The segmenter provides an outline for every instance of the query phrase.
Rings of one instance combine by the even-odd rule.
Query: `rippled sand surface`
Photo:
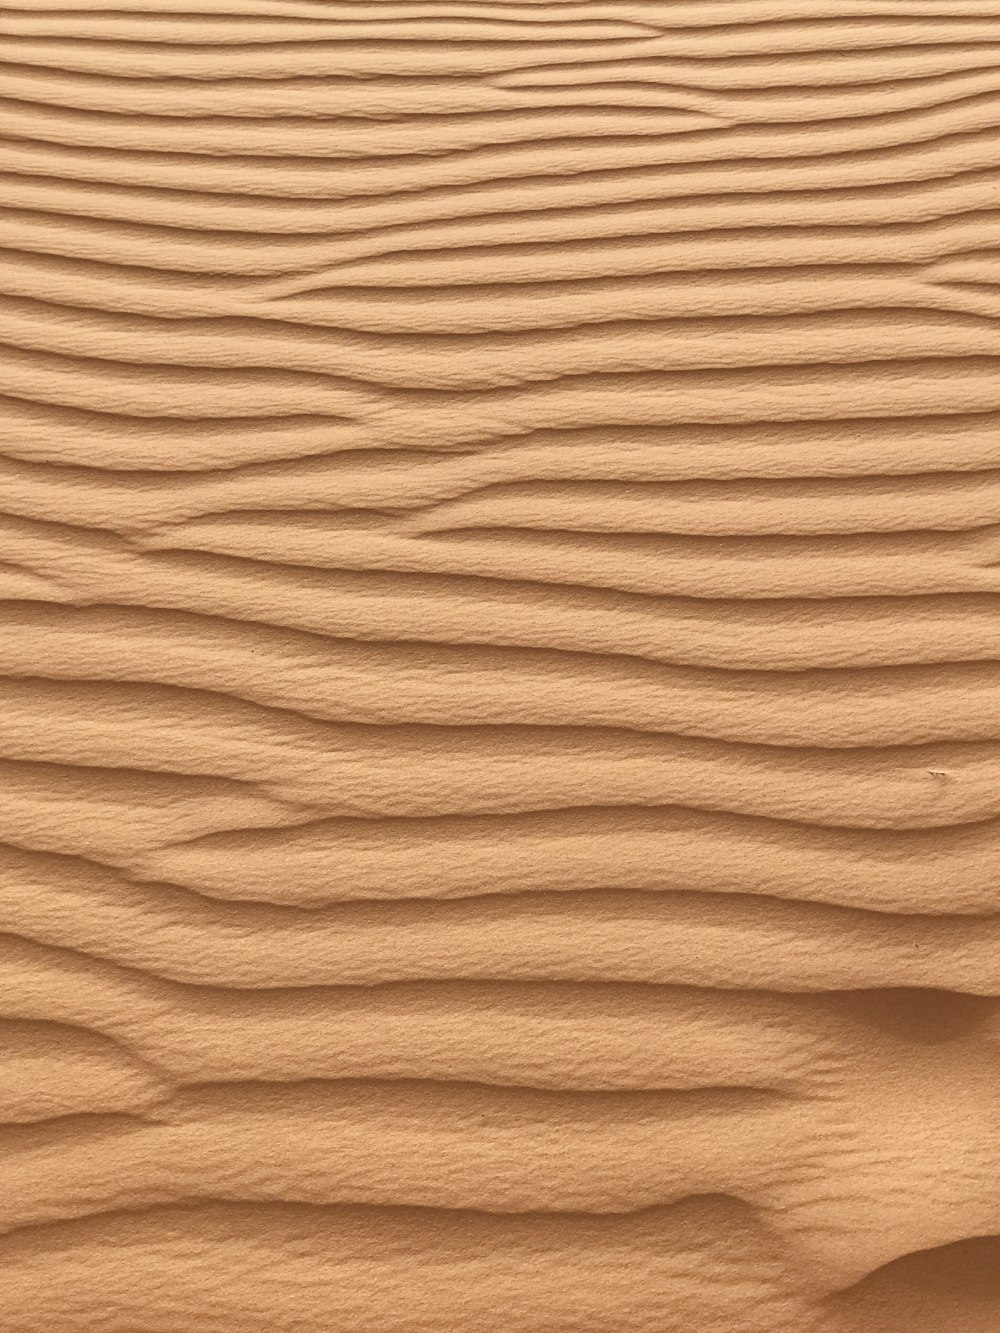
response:
[[[998,1333],[1000,1317],[1000,13],[998,0],[270,0],[12,0],[2,19],[3,446],[0,455],[0,1148],[0,1325],[5,1333]]]

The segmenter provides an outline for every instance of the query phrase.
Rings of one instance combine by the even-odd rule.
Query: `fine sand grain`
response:
[[[3,1333],[998,1333],[1000,1306],[1000,0],[208,0],[13,0],[4,9],[0,58],[3,434],[0,461],[0,1324]]]

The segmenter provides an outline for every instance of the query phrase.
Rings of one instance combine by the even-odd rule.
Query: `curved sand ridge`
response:
[[[3,356],[0,559],[0,1127],[8,1183],[0,1210],[0,1326],[13,1333],[995,1333],[1000,1324],[1000,273],[1000,5],[989,0],[388,0],[218,0],[214,4],[15,0],[2,19]]]

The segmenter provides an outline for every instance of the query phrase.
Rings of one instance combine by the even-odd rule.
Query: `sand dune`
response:
[[[1000,5],[991,0],[568,0],[237,0],[12,2],[0,22],[2,381],[0,388],[0,1131],[8,1185],[0,1207],[0,1326],[12,1333],[992,1333],[1000,1327],[1000,903]]]

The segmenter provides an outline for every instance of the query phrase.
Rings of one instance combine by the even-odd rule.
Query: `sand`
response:
[[[0,1136],[0,1327],[7,1333],[998,1333],[1000,1301],[1000,6],[996,0],[357,0],[12,0],[2,18],[3,442],[0,458]]]

